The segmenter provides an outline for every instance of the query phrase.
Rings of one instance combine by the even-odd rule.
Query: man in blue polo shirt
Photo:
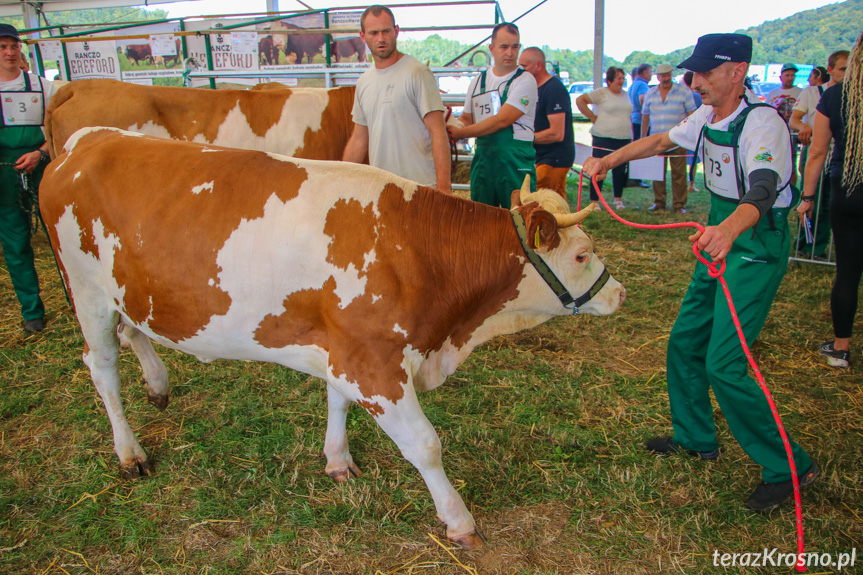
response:
[[[655,69],[660,84],[649,89],[643,102],[642,113],[642,137],[646,137],[648,133],[653,134],[668,132],[696,109],[694,98],[691,90],[672,81],[672,66],[663,63]],[[664,159],[663,180],[653,182],[655,202],[648,210],[657,212],[666,208],[667,193],[664,179],[665,165],[671,163],[673,208],[676,213],[686,213],[685,207],[687,199],[686,152],[683,148],[675,147],[667,152],[668,158]]]
[[[628,93],[633,110],[631,114],[632,136],[634,142],[642,137],[642,107],[644,99],[649,88],[649,82],[653,74],[653,69],[651,65],[644,63],[635,68],[632,77],[633,81],[629,89]],[[627,185],[639,185],[642,187],[647,187],[646,183],[639,180],[631,180]]]

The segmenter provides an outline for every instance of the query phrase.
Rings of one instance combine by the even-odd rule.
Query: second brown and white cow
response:
[[[352,401],[364,407],[423,476],[449,538],[469,548],[482,545],[474,520],[443,470],[439,437],[421,410],[415,391],[438,388],[478,345],[495,336],[534,327],[556,315],[572,315],[528,258],[538,258],[580,304],[580,313],[611,314],[622,304],[625,292],[594,253],[591,239],[575,225],[588,214],[551,213],[542,206],[569,211],[559,195],[543,205],[514,192],[514,212],[452,197],[370,166],[338,162],[320,162],[160,139],[105,128],[80,130],[68,141],[68,151],[48,165],[40,189],[40,207],[88,348],[83,356],[109,416],[123,476],[149,475],[153,469],[124,415],[120,393],[117,328],[120,324],[142,366],[151,402],[164,408],[169,394],[167,374],[150,341],[206,359],[226,358],[277,363],[325,379],[328,390],[328,422],[324,450],[327,474],[339,481],[361,474],[348,449],[345,415]]]
[[[355,90],[353,86],[327,89],[321,88],[287,88],[280,90],[217,90],[156,86],[144,86],[111,80],[82,80],[66,84],[53,96],[46,112],[46,133],[52,158],[62,152],[63,146],[71,134],[84,127],[107,126],[164,138],[276,153],[295,157],[323,160],[340,160],[353,128],[351,113]]]

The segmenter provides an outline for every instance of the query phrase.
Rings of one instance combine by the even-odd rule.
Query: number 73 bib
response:
[[[43,102],[43,94],[40,92],[2,92],[0,95],[0,107],[2,107],[2,115],[3,125],[8,127],[17,126],[41,126],[43,123],[44,109]]]
[[[711,140],[706,134],[703,140],[704,160],[704,175],[706,187],[710,192],[723,197],[735,200],[740,200],[742,190],[738,190],[738,182],[735,163],[735,151],[734,147],[717,143]]]

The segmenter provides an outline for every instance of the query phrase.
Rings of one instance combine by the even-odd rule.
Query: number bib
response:
[[[497,90],[484,92],[472,98],[472,113],[476,123],[495,115],[500,111],[501,105],[501,100],[500,95]]]
[[[20,126],[42,126],[44,117],[44,95],[40,92],[26,92],[0,92],[0,109],[2,109],[2,117],[3,125],[7,127]]]
[[[733,146],[722,145],[712,141],[707,135],[703,138],[704,162],[704,173],[705,185],[710,192],[719,196],[735,200],[739,200],[742,195],[739,189],[737,176],[735,172],[735,150]]]

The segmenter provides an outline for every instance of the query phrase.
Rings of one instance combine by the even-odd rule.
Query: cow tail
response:
[[[52,130],[53,114],[56,109],[74,95],[73,83],[69,83],[61,87],[54,95],[47,106],[44,121],[44,132],[48,147],[48,151],[51,159],[57,158],[57,154],[52,137]]]

